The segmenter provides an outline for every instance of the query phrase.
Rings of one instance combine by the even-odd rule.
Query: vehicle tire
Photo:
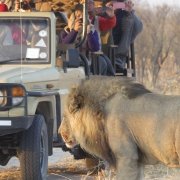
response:
[[[30,128],[24,132],[22,138],[18,155],[20,162],[21,171],[21,175],[23,180],[45,180],[47,176],[48,164],[48,140],[47,127],[43,116],[41,115],[36,115]]]

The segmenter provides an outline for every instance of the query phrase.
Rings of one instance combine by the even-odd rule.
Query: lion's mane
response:
[[[72,89],[69,96],[67,100],[67,107],[68,111],[66,111],[75,117],[75,121],[79,123],[72,126],[74,127],[73,131],[76,135],[76,137],[79,137],[78,141],[81,142],[81,146],[91,153],[97,155],[103,159],[107,160],[110,164],[115,164],[115,159],[109,145],[106,135],[107,135],[105,126],[106,118],[106,111],[104,110],[106,101],[110,100],[114,95],[118,93],[122,96],[128,99],[135,98],[143,94],[148,93],[152,93],[142,85],[136,82],[132,79],[123,78],[117,77],[118,78],[95,76],[87,80],[82,81],[82,83],[77,87]]]
[[[146,93],[150,93],[152,91],[147,90],[143,85],[134,81],[133,79],[129,78],[130,79],[125,78],[113,77],[115,78],[107,77],[95,76],[87,80],[83,80],[81,84],[77,87],[72,89],[68,98],[67,104],[69,107],[70,112],[76,111],[76,108],[79,109],[79,106],[83,106],[85,105],[93,109],[93,111],[97,113],[97,114],[102,113],[103,115],[103,110],[105,102],[113,96],[118,93],[125,97],[129,99],[135,98]],[[85,104],[82,103],[84,102]]]

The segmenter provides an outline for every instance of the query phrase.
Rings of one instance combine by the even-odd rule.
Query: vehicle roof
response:
[[[51,18],[52,16],[52,18],[56,16],[55,15],[53,12],[5,12],[1,13],[0,19],[2,17],[47,17]]]
[[[77,3],[82,3],[86,0],[48,0],[44,1],[34,1],[35,4],[40,4],[38,3],[42,4],[40,5],[41,7],[43,3],[49,3],[48,6],[51,6],[52,11],[56,12],[57,11],[66,12],[73,8]],[[96,4],[99,5],[103,3],[103,2],[107,2],[111,0],[94,0],[95,4],[96,6]],[[11,7],[14,7],[14,3],[16,2],[13,2],[13,6]]]
[[[53,0],[52,2],[52,6],[55,11],[68,11],[68,10],[73,8],[73,5],[74,7],[77,3],[81,3],[85,1],[86,0],[75,0],[71,1],[67,0]],[[94,0],[95,4],[96,6],[96,4],[99,5],[103,3],[104,2],[108,2],[111,0]]]

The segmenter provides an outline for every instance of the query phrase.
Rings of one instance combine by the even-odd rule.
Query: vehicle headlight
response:
[[[4,107],[6,105],[7,101],[7,92],[4,90],[0,90],[0,107]]]
[[[23,88],[18,86],[17,87],[13,87],[11,91],[12,97],[12,105],[15,106],[23,102],[25,94],[25,92]]]
[[[15,106],[18,106],[22,104],[22,107],[24,107],[24,103],[23,105],[24,101],[26,105],[27,99],[25,87],[19,84],[4,83],[0,83],[0,111],[4,111],[9,110]]]

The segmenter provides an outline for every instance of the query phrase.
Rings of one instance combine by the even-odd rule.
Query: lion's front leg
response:
[[[126,157],[120,157],[122,158],[118,158],[117,160],[116,169],[117,167],[116,173],[117,171],[116,179],[119,180],[143,180],[144,178],[144,169],[143,165],[138,162],[138,160],[136,160]]]

